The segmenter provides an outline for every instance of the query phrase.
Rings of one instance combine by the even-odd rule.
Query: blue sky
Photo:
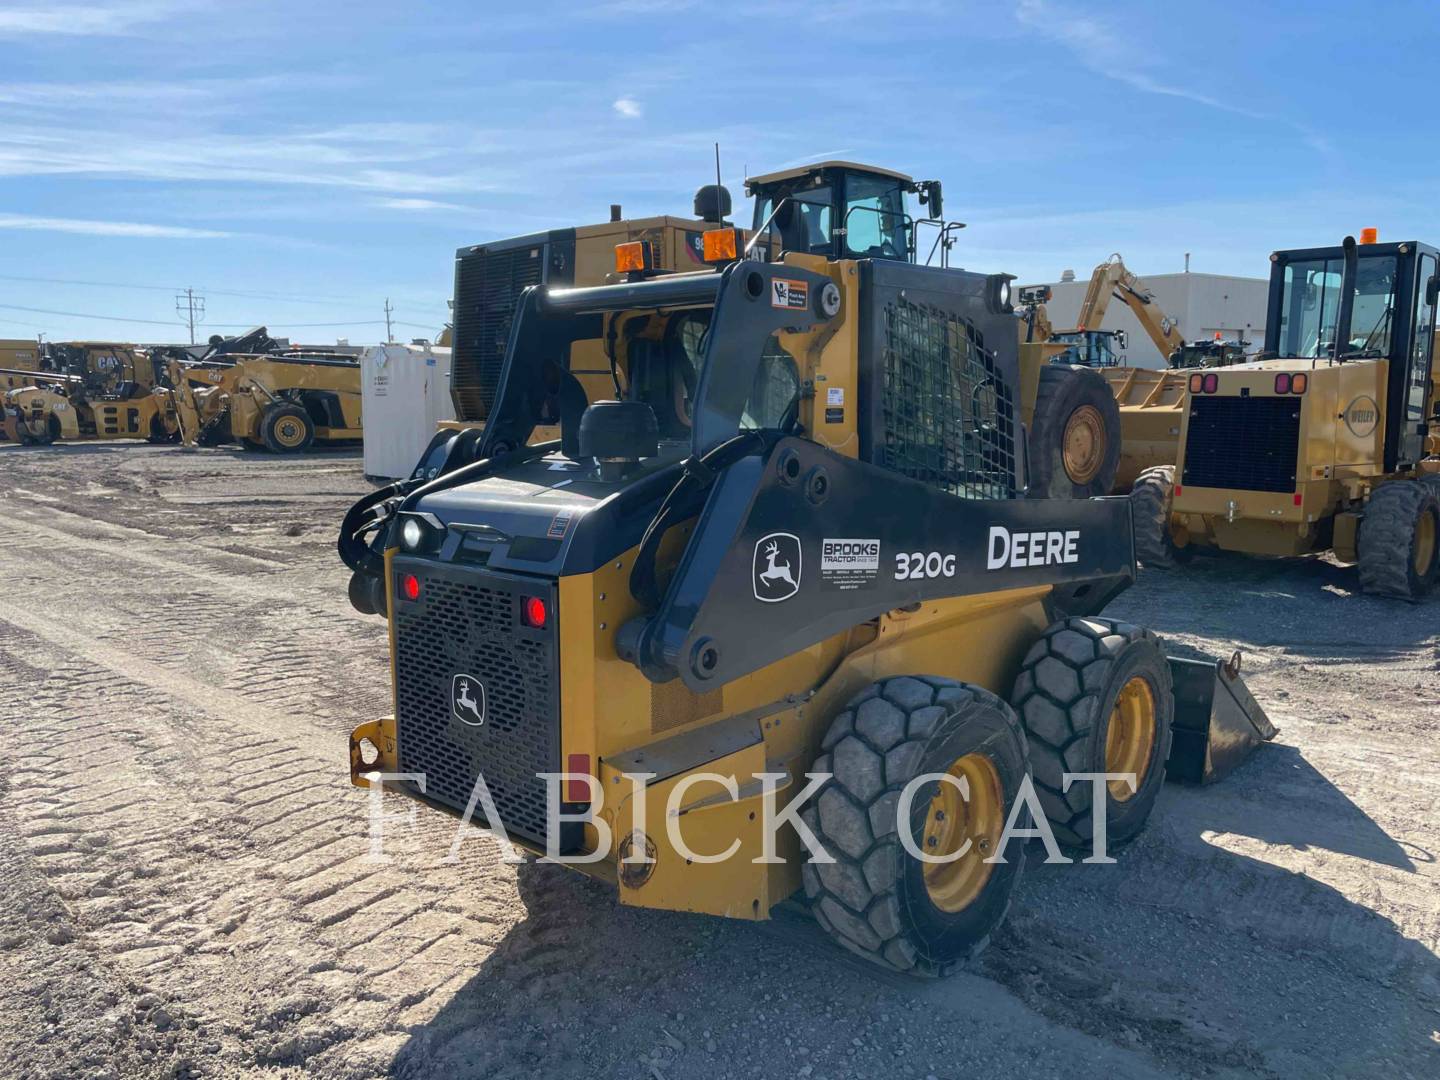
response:
[[[1140,274],[1177,271],[1190,251],[1194,270],[1263,276],[1271,249],[1330,242],[1373,223],[1385,238],[1439,239],[1433,75],[1440,7],[1432,4],[1092,4],[1042,0],[962,4],[844,0],[614,0],[592,4],[238,0],[0,0],[0,337],[181,339],[173,292],[190,285],[207,296],[204,335],[262,322],[301,341],[380,339],[385,297],[396,307],[397,336],[430,336],[444,322],[455,248],[495,237],[603,220],[612,201],[632,215],[688,211],[693,190],[713,176],[712,142],[721,142],[726,182],[739,197],[741,175],[838,155],[944,180],[947,215],[967,222],[957,261],[970,268],[1051,281],[1067,266],[1083,273],[1117,249]],[[95,313],[149,322],[97,321]]]

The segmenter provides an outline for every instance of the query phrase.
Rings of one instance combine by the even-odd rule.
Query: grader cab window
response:
[[[1313,358],[1332,355],[1338,317],[1343,266],[1341,258],[1293,262],[1285,267],[1284,288],[1281,316],[1281,354],[1288,357]]]
[[[1350,340],[1342,351],[1351,355],[1381,357],[1389,356],[1396,318],[1396,285],[1398,273],[1397,261],[1394,256],[1360,258],[1357,266],[1356,284]]]

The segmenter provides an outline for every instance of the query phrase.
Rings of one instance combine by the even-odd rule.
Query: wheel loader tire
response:
[[[1162,785],[1171,742],[1174,707],[1171,671],[1158,636],[1140,626],[1103,619],[1071,618],[1052,624],[1027,653],[1011,697],[1028,739],[1036,793],[1059,844],[1076,850],[1092,845],[1094,781],[1074,780],[1066,791],[1064,775],[1082,773],[1133,773],[1134,790],[1122,780],[1106,783],[1107,846],[1114,848],[1140,833]]]
[[[150,431],[146,441],[151,444],[163,444],[176,443],[180,441],[180,434],[178,430],[173,432],[168,430],[161,416],[156,415],[151,417],[150,426]]]
[[[1050,363],[1041,369],[1029,438],[1029,483],[1027,495],[1032,498],[1087,498],[1109,494],[1114,485],[1120,460],[1121,442],[1119,408],[1105,380],[1094,369]]]
[[[1129,496],[1132,513],[1135,554],[1140,563],[1149,568],[1172,568],[1181,563],[1188,562],[1193,555],[1189,548],[1176,548],[1170,526],[1174,484],[1174,466],[1157,466],[1143,471],[1137,478]]]
[[[1440,505],[1435,488],[1428,483],[1416,480],[1390,482],[1374,489],[1365,508],[1358,535],[1358,569],[1361,588],[1363,592],[1415,601],[1423,598],[1433,589],[1440,572]]]
[[[51,445],[59,436],[61,432],[59,421],[52,415],[47,415],[41,429],[41,433],[37,434],[30,432],[22,437],[22,442],[28,445],[43,446]]]
[[[308,414],[300,407],[288,404],[282,405],[277,404],[267,407],[261,417],[259,426],[261,439],[268,450],[275,453],[301,453],[310,446],[314,438],[314,424]]]
[[[1019,846],[1012,847],[1005,862],[984,861],[998,849],[1005,819],[1027,774],[1026,739],[1010,706],[983,689],[939,677],[897,677],[875,683],[850,700],[830,726],[812,770],[830,777],[801,814],[834,863],[808,862],[801,868],[805,894],[820,925],[843,946],[873,962],[916,975],[939,976],[979,953],[1006,914],[1025,861]],[[949,863],[925,863],[907,850],[896,827],[902,791],[918,777],[931,776],[914,787],[907,823],[914,850],[960,855]],[[962,800],[957,785],[933,775],[948,773],[968,783],[969,799]]]

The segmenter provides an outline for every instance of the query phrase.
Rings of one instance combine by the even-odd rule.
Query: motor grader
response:
[[[1126,500],[1026,500],[1025,436],[1018,412],[1020,369],[1007,276],[914,264],[899,215],[853,224],[852,207],[903,199],[905,179],[863,166],[827,162],[785,190],[756,185],[783,237],[773,262],[749,258],[735,229],[706,233],[711,272],[628,275],[628,280],[583,289],[534,285],[522,292],[485,430],[438,434],[415,477],[369,494],[347,513],[338,542],[356,607],[389,619],[395,713],[351,733],[351,781],[384,787],[496,830],[529,851],[584,861],[576,868],[614,884],[622,904],[758,920],[798,893],[835,940],[869,959],[906,972],[943,974],[980,948],[1004,915],[1025,860],[1017,848],[998,861],[1008,813],[1032,775],[1040,804],[1061,840],[1082,847],[1090,838],[1097,791],[1115,844],[1142,828],[1167,770],[1201,780],[1222,774],[1273,731],[1231,666],[1168,659],[1152,632],[1095,615],[1135,574]],[[591,398],[570,363],[599,347],[607,359],[606,398]],[[770,809],[809,790],[798,822],[769,833]],[[1064,774],[1104,770],[1134,779],[1067,786]],[[560,437],[532,445],[534,429],[553,414]]]
[[[1190,373],[1176,461],[1143,474],[1132,493],[1138,557],[1149,565],[1171,565],[1209,547],[1257,555],[1290,556],[1327,552],[1356,566],[1362,591],[1415,600],[1431,591],[1440,572],[1440,425],[1433,365],[1440,252],[1421,242],[1379,243],[1369,234],[1366,243],[1274,252],[1271,267],[1265,347],[1255,362]]]

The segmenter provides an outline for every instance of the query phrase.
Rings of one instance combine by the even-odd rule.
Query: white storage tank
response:
[[[408,476],[436,430],[438,422],[455,418],[450,392],[451,349],[420,344],[411,345],[389,344],[367,347],[361,355],[364,438],[364,474],[371,479],[392,480]]]

